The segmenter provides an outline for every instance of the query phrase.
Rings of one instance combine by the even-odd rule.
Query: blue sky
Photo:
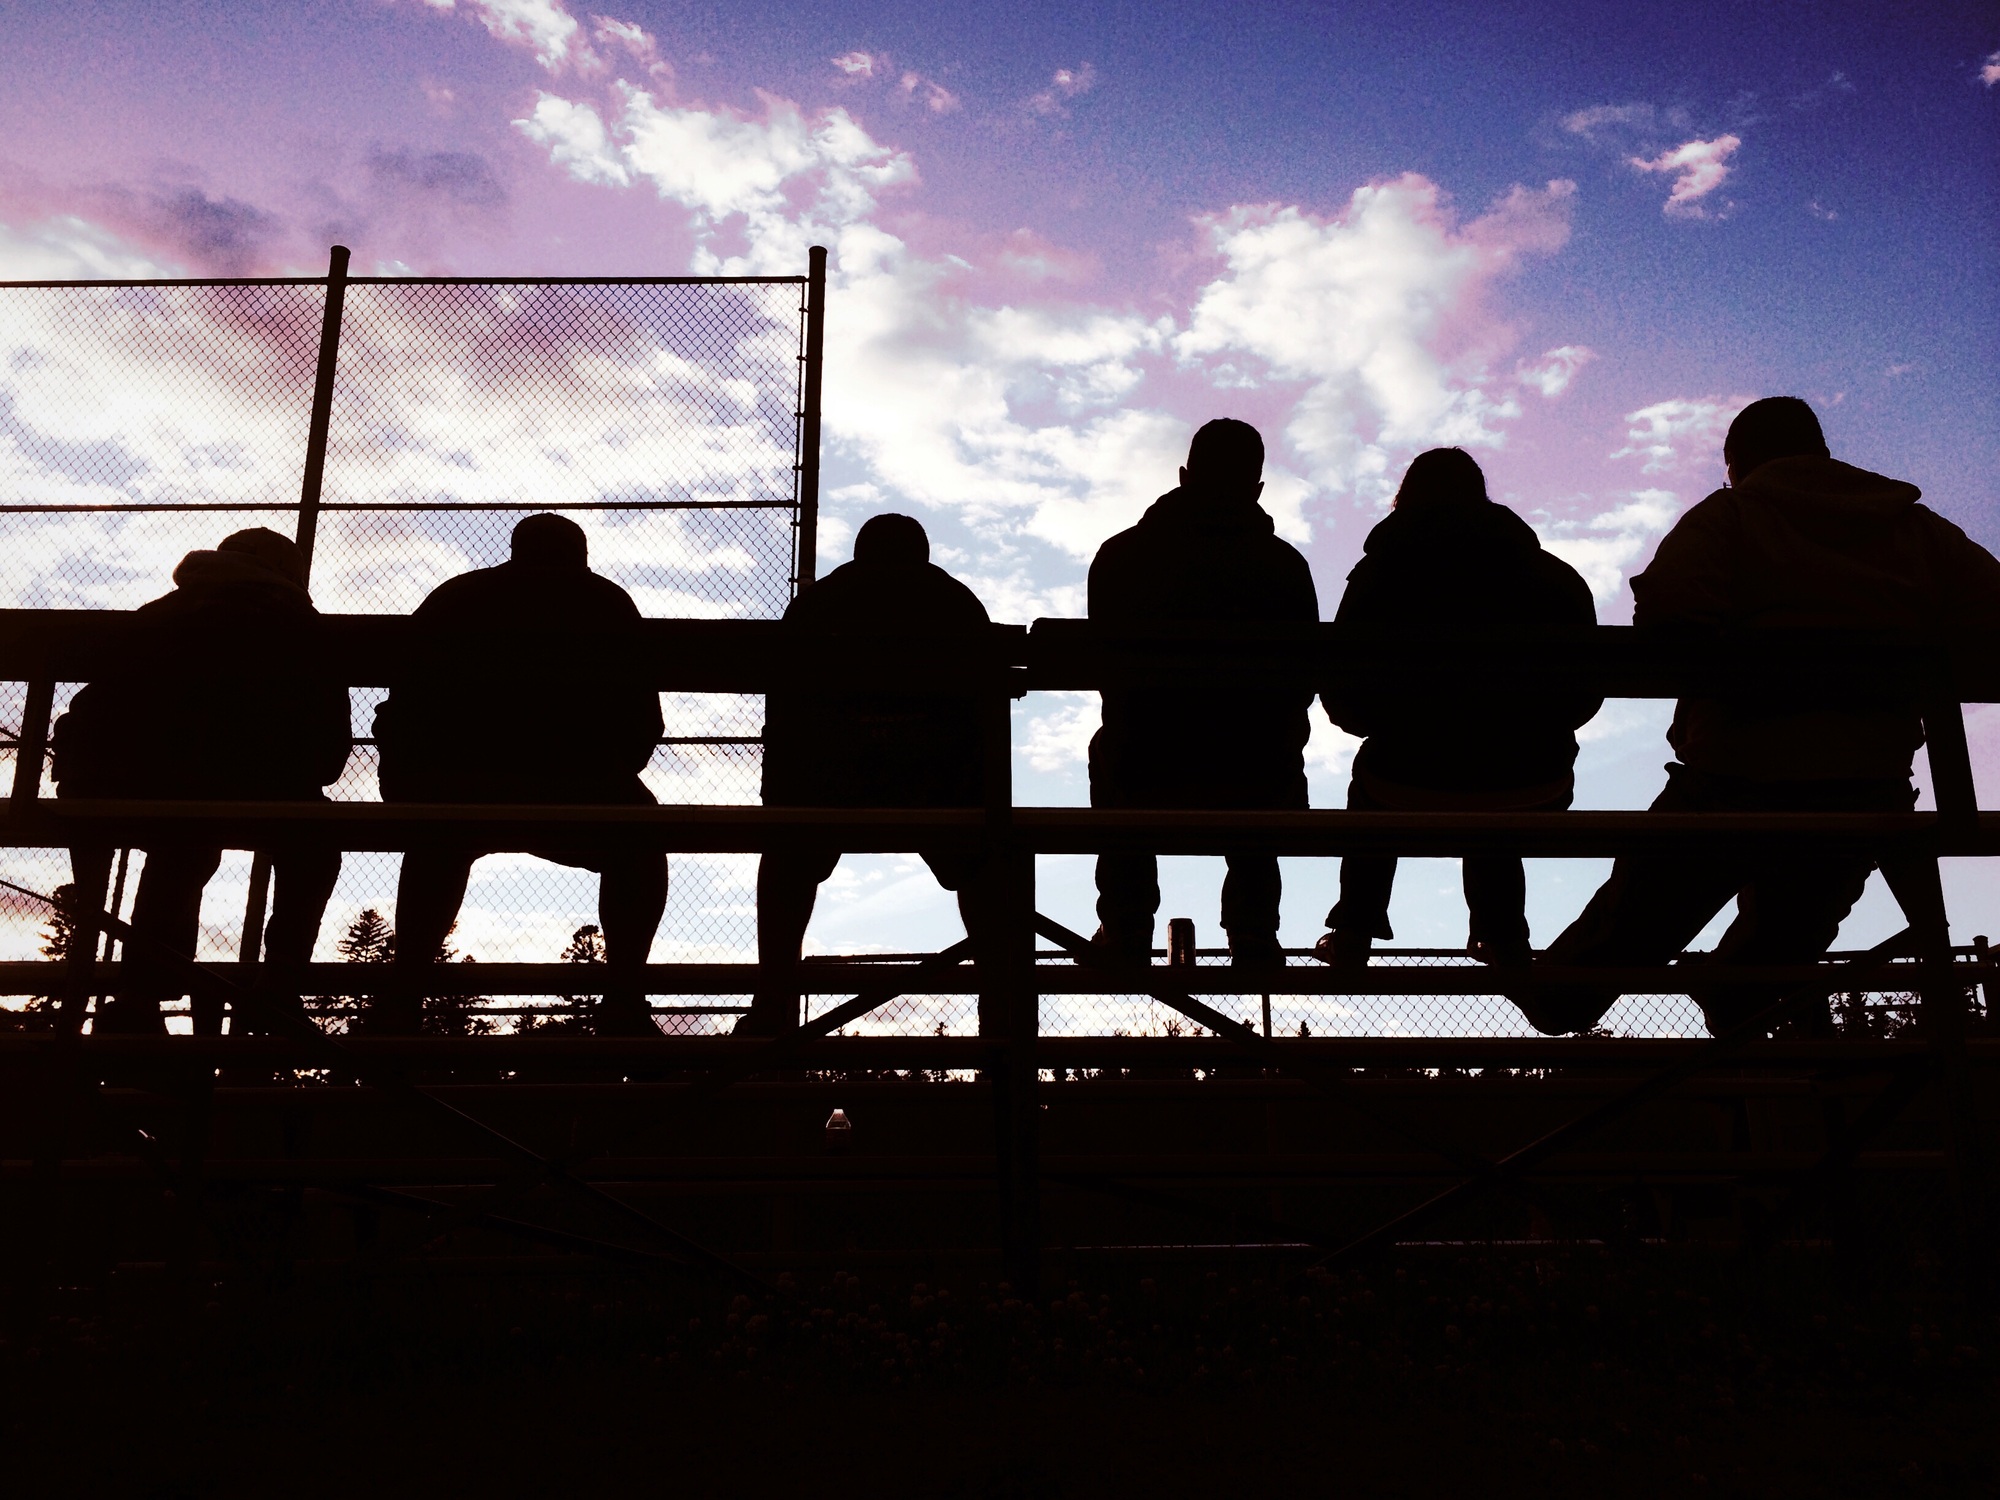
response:
[[[571,273],[798,268],[810,240],[835,248],[828,354],[826,561],[872,510],[910,510],[1000,619],[1075,613],[1090,550],[1169,485],[1191,426],[1222,412],[1257,420],[1272,444],[1272,510],[1313,562],[1325,612],[1407,458],[1442,440],[1471,446],[1493,486],[1592,579],[1606,621],[1628,616],[1627,580],[1678,513],[1719,482],[1719,430],[1745,397],[1788,391],[1815,402],[1839,456],[1918,482],[1932,504],[1989,546],[2000,545],[1996,112],[2000,110],[2000,22],[1977,4],[1064,6],[568,4],[545,0],[331,0],[313,5],[11,5],[0,18],[0,275],[317,271],[334,236],[369,270]],[[921,874],[876,861],[830,902],[821,939],[904,947],[952,927]],[[1585,805],[1642,805],[1660,781],[1662,706],[1620,705],[1591,730],[1581,769]],[[1091,704],[1031,702],[1021,727],[1024,798],[1079,801]],[[1421,867],[1399,891],[1398,931],[1419,942],[1460,942],[1463,918],[1445,871]],[[1547,872],[1534,899],[1538,940],[1582,904],[1594,871]],[[1329,867],[1299,867],[1287,905],[1288,937],[1308,941],[1331,891]],[[2000,929],[2000,885],[1970,869],[1954,875],[1963,930]],[[1314,801],[1337,802],[1351,745],[1324,730],[1314,745]],[[1213,924],[1213,870],[1179,874],[1168,903]],[[1063,916],[1088,924],[1082,871],[1045,872]],[[1984,778],[2000,796],[2000,725],[1972,723]],[[1889,920],[1878,899],[1856,918],[1855,937]]]

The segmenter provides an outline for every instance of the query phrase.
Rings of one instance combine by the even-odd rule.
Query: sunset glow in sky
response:
[[[843,559],[855,524],[878,509],[909,510],[999,620],[1079,614],[1090,553],[1171,484],[1194,425],[1225,413],[1258,423],[1271,449],[1266,505],[1314,565],[1324,616],[1412,454],[1445,442],[1475,451],[1491,487],[1587,576],[1606,622],[1629,619],[1628,580],[1678,514],[1720,483],[1720,432],[1747,398],[1790,392],[1819,408],[1836,456],[1918,483],[1935,509],[2000,548],[2000,152],[2000,25],[1986,4],[1440,4],[1096,5],[735,4],[544,0],[323,0],[323,4],[13,4],[0,13],[0,277],[322,273],[329,243],[352,246],[356,271],[497,274],[798,273],[813,242],[831,247],[822,567]],[[913,946],[956,930],[948,900],[891,862],[854,876],[815,940]],[[1642,806],[1662,780],[1666,704],[1611,704],[1587,733],[1578,805]],[[1033,700],[1020,721],[1022,800],[1080,802],[1092,700]],[[1399,886],[1395,919],[1403,942],[1463,942],[1453,869],[1423,864]],[[1537,866],[1531,910],[1539,943],[1582,905],[1602,867]],[[1287,940],[1309,942],[1331,895],[1331,864],[1288,863]],[[2000,880],[1953,872],[1960,935],[2000,929]],[[1338,805],[1353,744],[1320,723],[1311,753],[1315,806]],[[1064,861],[1047,869],[1051,910],[1087,928],[1087,870]],[[1167,900],[1213,931],[1214,871],[1192,861]],[[2000,713],[1971,723],[1988,806],[2000,806]],[[1890,921],[1878,892],[1849,926],[1869,938]]]

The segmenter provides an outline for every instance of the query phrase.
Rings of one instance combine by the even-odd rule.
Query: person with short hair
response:
[[[1467,631],[1595,626],[1590,588],[1573,568],[1543,548],[1533,529],[1509,508],[1489,499],[1480,465],[1460,448],[1440,448],[1419,455],[1407,469],[1390,514],[1371,530],[1336,612],[1335,624],[1386,633],[1455,627]],[[1348,682],[1322,691],[1322,703],[1334,724],[1365,739],[1354,762],[1346,806],[1353,810],[1458,811],[1555,811],[1571,805],[1577,731],[1602,705],[1596,695],[1460,679],[1448,693]],[[1526,964],[1531,954],[1523,863],[1518,855],[1467,856],[1462,871],[1472,956],[1489,963]],[[1314,953],[1336,967],[1366,965],[1373,941],[1394,937],[1387,913],[1398,863],[1394,855],[1348,855],[1340,863],[1340,896]]]
[[[1305,557],[1276,535],[1272,518],[1260,505],[1264,448],[1260,434],[1248,423],[1226,418],[1207,422],[1193,437],[1178,487],[1159,498],[1134,526],[1109,538],[1097,552],[1087,579],[1090,620],[1129,627],[1192,623],[1317,623],[1319,603]],[[1310,690],[1248,686],[1194,695],[1152,688],[1105,690],[1101,726],[1089,745],[1092,807],[1144,809],[1304,809],[1308,805],[1302,753],[1309,736]],[[1091,942],[1098,958],[1113,962],[1148,962],[1160,896],[1157,861],[1152,854],[1106,853],[1096,859],[1099,926]],[[1220,911],[1234,965],[1248,967],[1283,966],[1279,935],[1281,880],[1276,856],[1245,851],[1228,855]]]
[[[388,802],[651,805],[657,801],[641,779],[664,729],[658,693],[625,663],[602,657],[547,664],[471,652],[443,662],[427,659],[405,672],[374,715],[383,799]],[[411,618],[444,634],[475,642],[484,633],[517,637],[535,632],[616,631],[642,619],[627,591],[589,569],[586,534],[572,520],[541,512],[514,527],[509,561],[446,580],[421,603]],[[668,862],[664,852],[595,848],[564,841],[534,844],[526,853],[600,874],[599,915],[605,946],[608,986],[592,1020],[598,1034],[655,1035],[642,974],[668,898]],[[366,1028],[379,1034],[410,1034],[420,1030],[423,979],[458,918],[474,862],[491,850],[454,841],[446,831],[435,843],[405,852],[395,902],[397,989],[370,1004]]]
[[[766,805],[871,808],[977,807],[984,797],[977,699],[966,693],[785,689],[767,694],[762,794]],[[880,514],[863,523],[855,538],[852,560],[801,590],[784,615],[785,635],[799,645],[854,639],[857,649],[890,634],[944,645],[962,641],[971,654],[990,622],[986,610],[969,588],[929,561],[930,543],[921,523],[905,514]],[[834,872],[841,850],[808,848],[765,852],[758,877],[758,954],[765,981],[736,1030],[739,1035],[772,1035],[800,1025],[798,990],[782,982],[797,967],[819,887]],[[955,893],[968,934],[979,949],[986,944],[978,853],[940,846],[918,851],[942,887]]]
[[[1688,511],[1662,540],[1651,564],[1632,580],[1636,627],[1728,631],[1770,628],[1835,628],[1936,633],[2000,626],[2000,561],[1920,501],[1918,487],[1832,459],[1816,413],[1798,397],[1753,401],[1730,424],[1723,451],[1728,483]],[[1665,812],[1906,812],[1913,806],[1912,757],[1923,741],[1923,723],[1913,702],[1800,695],[1775,682],[1750,697],[1684,697],[1677,706],[1667,739],[1677,755],[1652,809]],[[1733,897],[1739,911],[1713,952],[1714,962],[1746,965],[1810,963],[1828,949],[1874,868],[1868,856],[1831,853],[1740,855],[1707,852],[1621,856],[1607,882],[1542,957],[1549,964],[1580,966],[1652,965],[1672,960]],[[1593,1028],[1619,996],[1601,989],[1545,984],[1516,999],[1531,1023],[1549,1035]],[[1773,1002],[1778,993],[1765,986],[1697,987],[1710,1032],[1719,1035]],[[1807,1029],[1831,1028],[1824,998]]]
[[[292,540],[261,526],[232,533],[211,550],[190,551],[173,571],[174,591],[134,611],[143,630],[132,658],[80,690],[52,730],[53,772],[61,798],[184,799],[210,801],[325,801],[323,788],[339,779],[352,749],[347,686],[317,667],[315,631],[319,616],[309,596],[306,557]],[[130,921],[138,935],[185,959],[195,957],[202,894],[221,863],[221,846],[199,838],[147,845]],[[271,849],[274,899],[261,944],[266,962],[281,976],[307,964],[342,863],[339,850],[302,846]],[[188,993],[183,979],[143,942],[125,949],[123,980],[93,1022],[97,1033],[165,1034],[162,1003]],[[103,891],[113,851],[94,846],[71,851],[77,891]],[[197,994],[193,1006],[196,1031],[213,1035],[221,1030],[221,1010],[212,996]],[[236,1030],[252,1029],[254,1018],[237,1017]]]

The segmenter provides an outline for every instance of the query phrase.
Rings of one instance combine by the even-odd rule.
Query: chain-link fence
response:
[[[271,526],[311,546],[314,600],[326,612],[407,613],[444,579],[506,560],[512,528],[525,513],[556,510],[585,528],[594,569],[627,589],[648,617],[775,618],[810,571],[816,479],[811,278],[556,280],[345,278],[342,251],[330,277],[315,280],[0,284],[0,573],[0,607],[129,609],[167,591],[178,559],[244,526]],[[454,943],[488,961],[553,961],[595,908],[595,877],[520,855],[481,861]],[[739,695],[667,694],[667,732],[645,779],[663,802],[755,802],[759,777],[762,700]],[[753,860],[742,856],[679,857],[656,960],[747,959],[754,950]],[[391,909],[399,859],[349,854],[322,933],[323,960],[365,908]],[[203,902],[202,958],[237,956],[253,887],[250,856],[229,856]],[[371,721],[380,692],[353,693],[356,751],[333,797],[376,797]],[[7,851],[9,874],[43,891],[67,878],[60,854]],[[41,914],[22,910],[0,921],[4,957],[33,958],[41,942]],[[0,731],[21,723],[21,684],[0,685]],[[76,684],[57,689],[58,713]]]

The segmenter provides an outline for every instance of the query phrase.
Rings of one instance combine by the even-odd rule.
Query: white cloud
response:
[[[1561,118],[1560,125],[1568,133],[1592,139],[1609,130],[1650,128],[1656,123],[1660,112],[1651,103],[1634,103],[1623,105],[1599,105],[1577,110]]]
[[[1597,358],[1595,351],[1585,346],[1567,345],[1548,350],[1536,361],[1517,366],[1517,376],[1523,384],[1531,386],[1546,398],[1555,398],[1565,391],[1583,367]]]
[[[1025,104],[1031,113],[1046,116],[1065,114],[1064,104],[1093,89],[1097,81],[1097,74],[1093,64],[1087,61],[1074,68],[1059,68],[1053,75],[1049,86],[1031,97]]]
[[[1060,706],[1039,712],[1030,720],[1023,751],[1029,765],[1036,771],[1056,772],[1087,763],[1088,743],[1101,724],[1101,697],[1096,692],[1065,692],[1037,695],[1038,703],[1052,700]]]
[[[1816,200],[1811,200],[1808,205],[1808,211],[1812,216],[1825,222],[1832,222],[1838,220],[1839,216],[1837,211],[1825,207]]]
[[[1611,458],[1641,457],[1643,473],[1662,473],[1698,466],[1720,468],[1722,441],[1730,421],[1752,398],[1734,397],[1670,398],[1626,415],[1628,444],[1612,453]]]
[[[1393,453],[1446,443],[1492,446],[1501,442],[1500,424],[1519,414],[1509,395],[1490,393],[1492,360],[1513,333],[1484,309],[1486,292],[1527,254],[1551,253],[1567,240],[1573,183],[1555,180],[1542,189],[1513,188],[1479,218],[1461,226],[1437,186],[1416,173],[1357,189],[1343,214],[1323,220],[1291,207],[1240,207],[1204,221],[1212,248],[1225,260],[1226,271],[1203,289],[1174,351],[1223,381],[1251,387],[1272,380],[1305,384],[1286,432],[1314,484],[1334,491],[1379,484]]]
[[[919,101],[934,114],[945,114],[955,112],[962,106],[958,97],[942,85],[915,72],[905,72],[899,82],[898,88],[906,100]]]
[[[1600,606],[1615,596],[1623,585],[1629,567],[1671,526],[1681,510],[1677,494],[1669,490],[1653,488],[1630,492],[1625,504],[1581,522],[1539,527],[1545,548],[1571,565],[1583,576]]]
[[[861,50],[855,50],[831,59],[832,66],[851,78],[871,78],[879,68],[886,69],[889,59],[885,56],[877,56]]]
[[[608,50],[621,50],[644,68],[650,77],[663,78],[671,75],[671,66],[660,56],[656,40],[638,24],[600,15],[594,16],[596,40]]]
[[[1996,50],[1985,59],[1978,75],[1981,82],[1989,88],[2000,84],[2000,50]]]
[[[1711,209],[1701,202],[1722,185],[1732,169],[1726,164],[1742,143],[1734,134],[1725,134],[1710,140],[1695,139],[1653,157],[1629,156],[1628,164],[1645,173],[1673,173],[1674,182],[1662,212],[1672,217],[1699,218],[1718,216],[1728,208]]]
[[[567,65],[586,70],[602,65],[582,36],[579,22],[567,12],[560,0],[463,0],[463,9],[475,17],[493,37],[507,44],[529,48],[543,68],[555,73]],[[459,0],[423,0],[432,10],[451,11],[459,8]]]
[[[608,185],[623,185],[630,181],[630,172],[612,144],[603,121],[594,108],[541,91],[530,117],[513,122],[529,139],[548,149],[552,162],[580,181]]]
[[[183,269],[161,263],[114,234],[75,215],[62,215],[23,227],[13,227],[0,222],[0,280],[125,279],[164,277],[186,274]]]

